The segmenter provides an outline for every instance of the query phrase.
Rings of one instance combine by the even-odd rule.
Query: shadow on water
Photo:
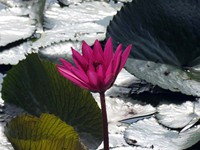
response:
[[[193,96],[185,95],[181,93],[176,92],[162,93],[154,93],[142,92],[144,93],[136,94],[131,94],[131,97],[134,99],[136,99],[140,101],[144,102],[148,104],[150,104],[155,107],[159,104],[162,103],[170,103],[179,104],[184,103],[184,102],[189,100],[190,101],[195,101],[197,98]]]
[[[10,43],[5,46],[0,46],[0,52],[5,51],[8,49],[18,46],[23,43],[26,42],[28,38],[24,39],[21,39],[14,42]]]
[[[13,67],[11,66],[13,65],[2,65],[1,63],[0,68],[0,73],[4,74]]]
[[[169,90],[163,89],[158,86],[155,86],[149,83],[143,82],[139,83],[141,84],[140,86],[138,85],[140,88],[139,90],[135,90],[135,85],[130,85],[130,88],[131,86],[133,90],[130,93],[130,97],[132,97],[132,98],[148,104],[150,104],[155,107],[162,103],[166,103],[166,104],[170,103],[177,104],[181,104],[187,101],[196,101],[197,97],[192,96],[190,95],[186,95],[179,92],[173,92]]]

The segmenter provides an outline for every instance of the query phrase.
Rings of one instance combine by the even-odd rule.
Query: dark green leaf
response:
[[[149,82],[174,91],[180,91],[187,94],[192,95],[200,96],[200,88],[199,79],[200,73],[199,69],[200,63],[200,27],[199,29],[200,21],[200,0],[138,0],[140,1],[134,0],[131,2],[124,6],[114,17],[107,29],[107,37],[112,36],[115,47],[119,42],[126,46],[131,43],[133,46],[128,62],[126,66],[128,71],[140,78],[144,79]],[[170,76],[170,72],[176,72],[174,75]],[[181,85],[177,82],[188,82]],[[174,85],[170,85],[171,82],[175,82]],[[182,88],[181,86],[186,86],[186,88]],[[151,67],[144,68],[149,65]],[[196,86],[191,88],[190,86]]]
[[[84,90],[76,86],[68,80],[61,76],[58,72],[54,64],[46,61],[42,61],[39,59],[37,54],[32,54],[27,56],[27,59],[22,61],[17,65],[12,68],[4,79],[2,87],[2,97],[6,102],[14,104],[23,108],[29,113],[38,116],[42,113],[47,112],[55,115],[59,117],[68,124],[72,126],[80,133],[90,133],[94,137],[101,140],[102,134],[101,112],[96,102],[89,91]]]

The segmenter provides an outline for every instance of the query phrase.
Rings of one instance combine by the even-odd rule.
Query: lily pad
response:
[[[81,4],[73,4],[68,6],[70,7],[61,7],[57,4],[56,3],[49,6],[48,10],[45,12],[46,22],[44,26],[44,27],[48,29],[59,25],[60,26],[65,26],[66,22],[68,24],[78,24],[88,22],[93,22],[95,23],[106,18],[110,16],[111,17],[116,14],[116,10],[107,3],[105,2],[92,1],[94,2],[85,2]],[[108,24],[110,22],[107,22],[107,26]]]
[[[73,4],[68,7],[61,7],[56,3],[49,5],[48,9],[45,11],[44,16],[45,16],[44,20],[44,24],[45,32],[40,34],[41,35],[40,39],[35,42],[34,45],[38,47],[43,47],[47,46],[52,43],[58,43],[61,41],[73,40],[74,41],[78,40],[79,41],[85,40],[87,43],[94,44],[92,43],[96,40],[95,39],[103,40],[105,37],[106,28],[113,16],[117,11],[107,3],[105,2],[99,2],[95,1],[97,2],[86,2],[81,4],[73,5]],[[103,20],[106,20],[103,25],[102,22]]]
[[[199,100],[195,102],[187,101],[180,105],[172,104],[164,104],[160,105],[157,109],[158,113],[156,115],[158,122],[170,128],[178,128],[180,129],[185,127],[194,125],[200,118],[200,107]]]
[[[199,70],[200,62],[200,45],[199,41],[200,37],[200,31],[199,27],[200,21],[200,13],[199,0],[173,0],[175,1],[168,0],[162,1],[164,0],[150,1],[142,0],[138,1],[134,0],[130,3],[127,3],[114,17],[107,29],[107,37],[112,36],[115,46],[121,43],[125,46],[129,44],[134,44],[128,62],[127,60],[126,69],[137,77],[145,80],[148,82],[158,85],[163,88],[181,92],[189,95],[200,96],[200,74]]]
[[[188,95],[199,96],[200,96],[200,83],[198,79],[192,78],[189,76],[191,72],[188,72],[174,66],[170,65],[163,64],[150,61],[146,61],[137,59],[128,59],[128,60],[125,67],[131,73],[132,73],[139,78],[146,80],[146,81],[159,86],[165,89],[168,89],[174,92],[181,92]]]
[[[54,114],[59,117],[68,124],[72,126],[80,133],[88,133],[95,139],[101,140],[102,134],[101,112],[96,102],[92,96],[89,91],[84,90],[76,86],[72,83],[60,75],[57,70],[54,64],[50,62],[46,61],[42,61],[39,59],[37,54],[29,54],[27,58],[15,66],[13,66],[11,70],[8,71],[7,75],[4,79],[2,87],[2,98],[7,102],[15,105],[24,109],[29,113],[38,116],[42,113],[48,112]]]
[[[12,8],[10,9],[2,9],[0,12],[0,21],[1,19],[0,26],[1,26],[0,31],[0,51],[2,51],[3,46],[5,46],[10,43],[15,42],[22,39],[25,39],[31,36],[35,30],[35,25],[34,27],[35,22],[34,20],[26,16],[23,16],[26,14],[27,16],[27,14],[19,10],[19,8],[12,9]]]
[[[55,149],[56,150],[71,149],[78,150],[82,150],[86,149],[81,143],[79,140],[78,134],[76,132],[73,128],[65,123],[55,116],[54,115],[46,114],[42,114],[39,118],[29,115],[25,115],[19,116],[10,121],[7,125],[5,129],[5,133],[15,149],[16,150],[29,150],[27,149],[35,150],[42,149],[51,150]]]
[[[10,48],[3,50],[5,51],[0,52],[0,64],[4,64],[8,65],[6,64],[16,65],[21,60],[25,59],[27,57],[25,56],[35,51],[32,49],[31,48],[31,42],[25,42],[17,46]]]
[[[35,2],[33,1],[29,0],[31,1],[23,0],[0,0],[0,2],[1,2],[9,6],[10,7],[24,7],[30,5],[31,5]]]
[[[39,54],[40,58],[50,60],[57,63],[60,63],[60,58],[64,58],[67,59],[73,63],[72,60],[72,53],[71,49],[72,47],[77,50],[81,50],[81,45],[83,44],[79,41],[64,41],[66,42],[62,42],[54,44],[53,44],[50,46],[48,46],[39,50]]]
[[[4,51],[0,55],[1,64],[17,64],[19,60],[24,59],[26,54],[33,51],[36,51],[45,49],[55,45],[56,44],[63,44],[64,42],[71,43],[78,43],[84,40],[91,45],[96,39],[103,40],[105,37],[106,28],[113,16],[117,11],[115,7],[105,2],[86,2],[79,4],[73,4],[68,7],[63,7],[59,6],[59,4],[46,1],[46,6],[44,10],[44,20],[43,24],[44,30],[35,30],[38,25],[39,27],[43,19],[41,15],[35,15],[35,12],[40,10],[37,10],[37,3],[34,3],[33,9],[29,9],[25,7],[18,7],[2,10],[2,13],[6,12],[8,16],[9,15],[13,16],[17,16],[21,18],[28,18],[29,20],[36,19],[38,24],[36,25],[35,21],[33,25],[35,33],[33,40],[33,36],[26,41],[28,36],[24,36],[20,37],[19,35],[9,38],[9,36],[1,34],[0,35],[3,40],[0,40],[0,42],[7,42],[3,44],[7,46],[0,47],[0,51]],[[9,25],[9,30],[14,25],[11,20],[10,22],[9,20],[5,23]],[[18,38],[16,42],[11,38]],[[17,3],[21,3],[21,1],[16,1]],[[47,57],[55,57],[50,55]],[[41,12],[44,8],[41,7]],[[27,35],[30,32],[26,31]],[[5,28],[7,26],[1,25]],[[17,31],[21,31],[18,28]],[[2,31],[3,34],[6,31]],[[25,30],[24,27],[23,25],[23,30]],[[29,5],[29,2],[26,3]],[[22,25],[19,26],[22,27]]]
[[[144,148],[155,149],[169,150],[173,149],[180,150],[188,148],[197,143],[200,139],[200,125],[198,125],[187,130],[183,132],[179,132],[175,130],[171,130],[162,126],[157,122],[155,118],[149,118],[151,119],[147,119],[139,121],[138,122],[131,125],[126,129],[125,134],[125,139],[128,144]]]

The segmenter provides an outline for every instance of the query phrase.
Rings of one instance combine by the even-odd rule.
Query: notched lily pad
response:
[[[84,3],[75,5],[71,5],[68,7],[61,7],[57,4],[51,4],[45,12],[44,15],[45,16],[44,20],[44,24],[45,32],[41,33],[41,38],[34,43],[33,44],[37,47],[45,47],[49,45],[51,45],[51,43],[58,43],[61,41],[73,40],[74,41],[78,40],[79,41],[85,40],[85,41],[90,44],[94,44],[93,43],[95,39],[103,40],[105,37],[106,26],[107,26],[110,20],[114,14],[116,14],[116,10],[107,3],[103,2],[86,2]],[[104,22],[103,24],[101,23]]]
[[[35,50],[31,49],[31,42],[25,42],[21,44],[20,44],[17,46],[3,50],[4,51],[0,52],[0,64],[6,64],[6,65],[8,64],[15,65],[21,60],[25,59],[27,55],[33,52],[37,52]]]
[[[29,115],[22,115],[17,117],[12,120],[6,125],[5,132],[6,135],[12,144],[15,149],[16,150],[29,150],[27,149],[36,150],[40,149],[53,150],[73,149],[76,150],[86,150],[86,149],[79,140],[78,134],[76,132],[73,128],[65,123],[55,116],[54,115],[46,114],[42,114],[39,118]]]
[[[81,49],[81,45],[82,45],[80,41],[64,41],[66,42],[61,42],[57,44],[52,44],[52,45],[39,50],[39,54],[40,58],[45,59],[47,59],[57,63],[60,63],[60,58],[64,58],[69,60],[70,62],[72,59],[72,53],[71,49],[72,47],[77,50],[80,50]]]
[[[126,67],[129,72],[146,81],[160,86],[160,87],[174,91],[179,91],[185,94],[197,96],[200,96],[200,77],[199,65],[200,63],[200,30],[199,26],[200,22],[200,0],[164,0],[150,1],[142,0],[138,1],[134,0],[131,2],[124,6],[114,17],[107,29],[107,36],[113,36],[113,42],[117,45],[121,42],[125,47],[129,44],[134,44],[128,61]]]

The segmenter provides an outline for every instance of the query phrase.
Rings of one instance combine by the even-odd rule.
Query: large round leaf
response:
[[[23,115],[15,118],[8,123],[5,129],[5,133],[15,149],[16,150],[43,150],[41,149],[50,150],[61,150],[65,149],[78,150],[82,150],[86,149],[81,143],[79,140],[78,134],[76,132],[73,128],[65,123],[55,116],[54,115],[46,114],[42,114],[39,118],[29,115]]]
[[[22,61],[11,69],[7,74],[7,75],[4,79],[2,87],[2,97],[7,103],[12,103],[25,109],[29,113],[38,116],[42,113],[47,112],[54,114],[59,117],[68,124],[72,126],[80,133],[89,133],[94,137],[101,140],[102,134],[101,117],[101,113],[100,109],[91,94],[87,91],[80,88],[76,86],[66,79],[59,74],[54,64],[46,61],[42,61],[39,59],[37,54],[32,54],[27,56],[27,59]]]
[[[138,77],[146,80],[149,82],[174,91],[180,91],[187,94],[200,96],[200,77],[199,67],[200,65],[200,30],[199,26],[200,22],[200,0],[173,0],[175,1],[167,0],[140,0],[138,1],[134,0],[131,2],[124,6],[114,17],[107,29],[107,37],[112,36],[115,46],[119,43],[122,43],[125,47],[129,44],[134,44],[128,61],[126,65],[127,69]],[[184,81],[184,85],[180,84]]]

